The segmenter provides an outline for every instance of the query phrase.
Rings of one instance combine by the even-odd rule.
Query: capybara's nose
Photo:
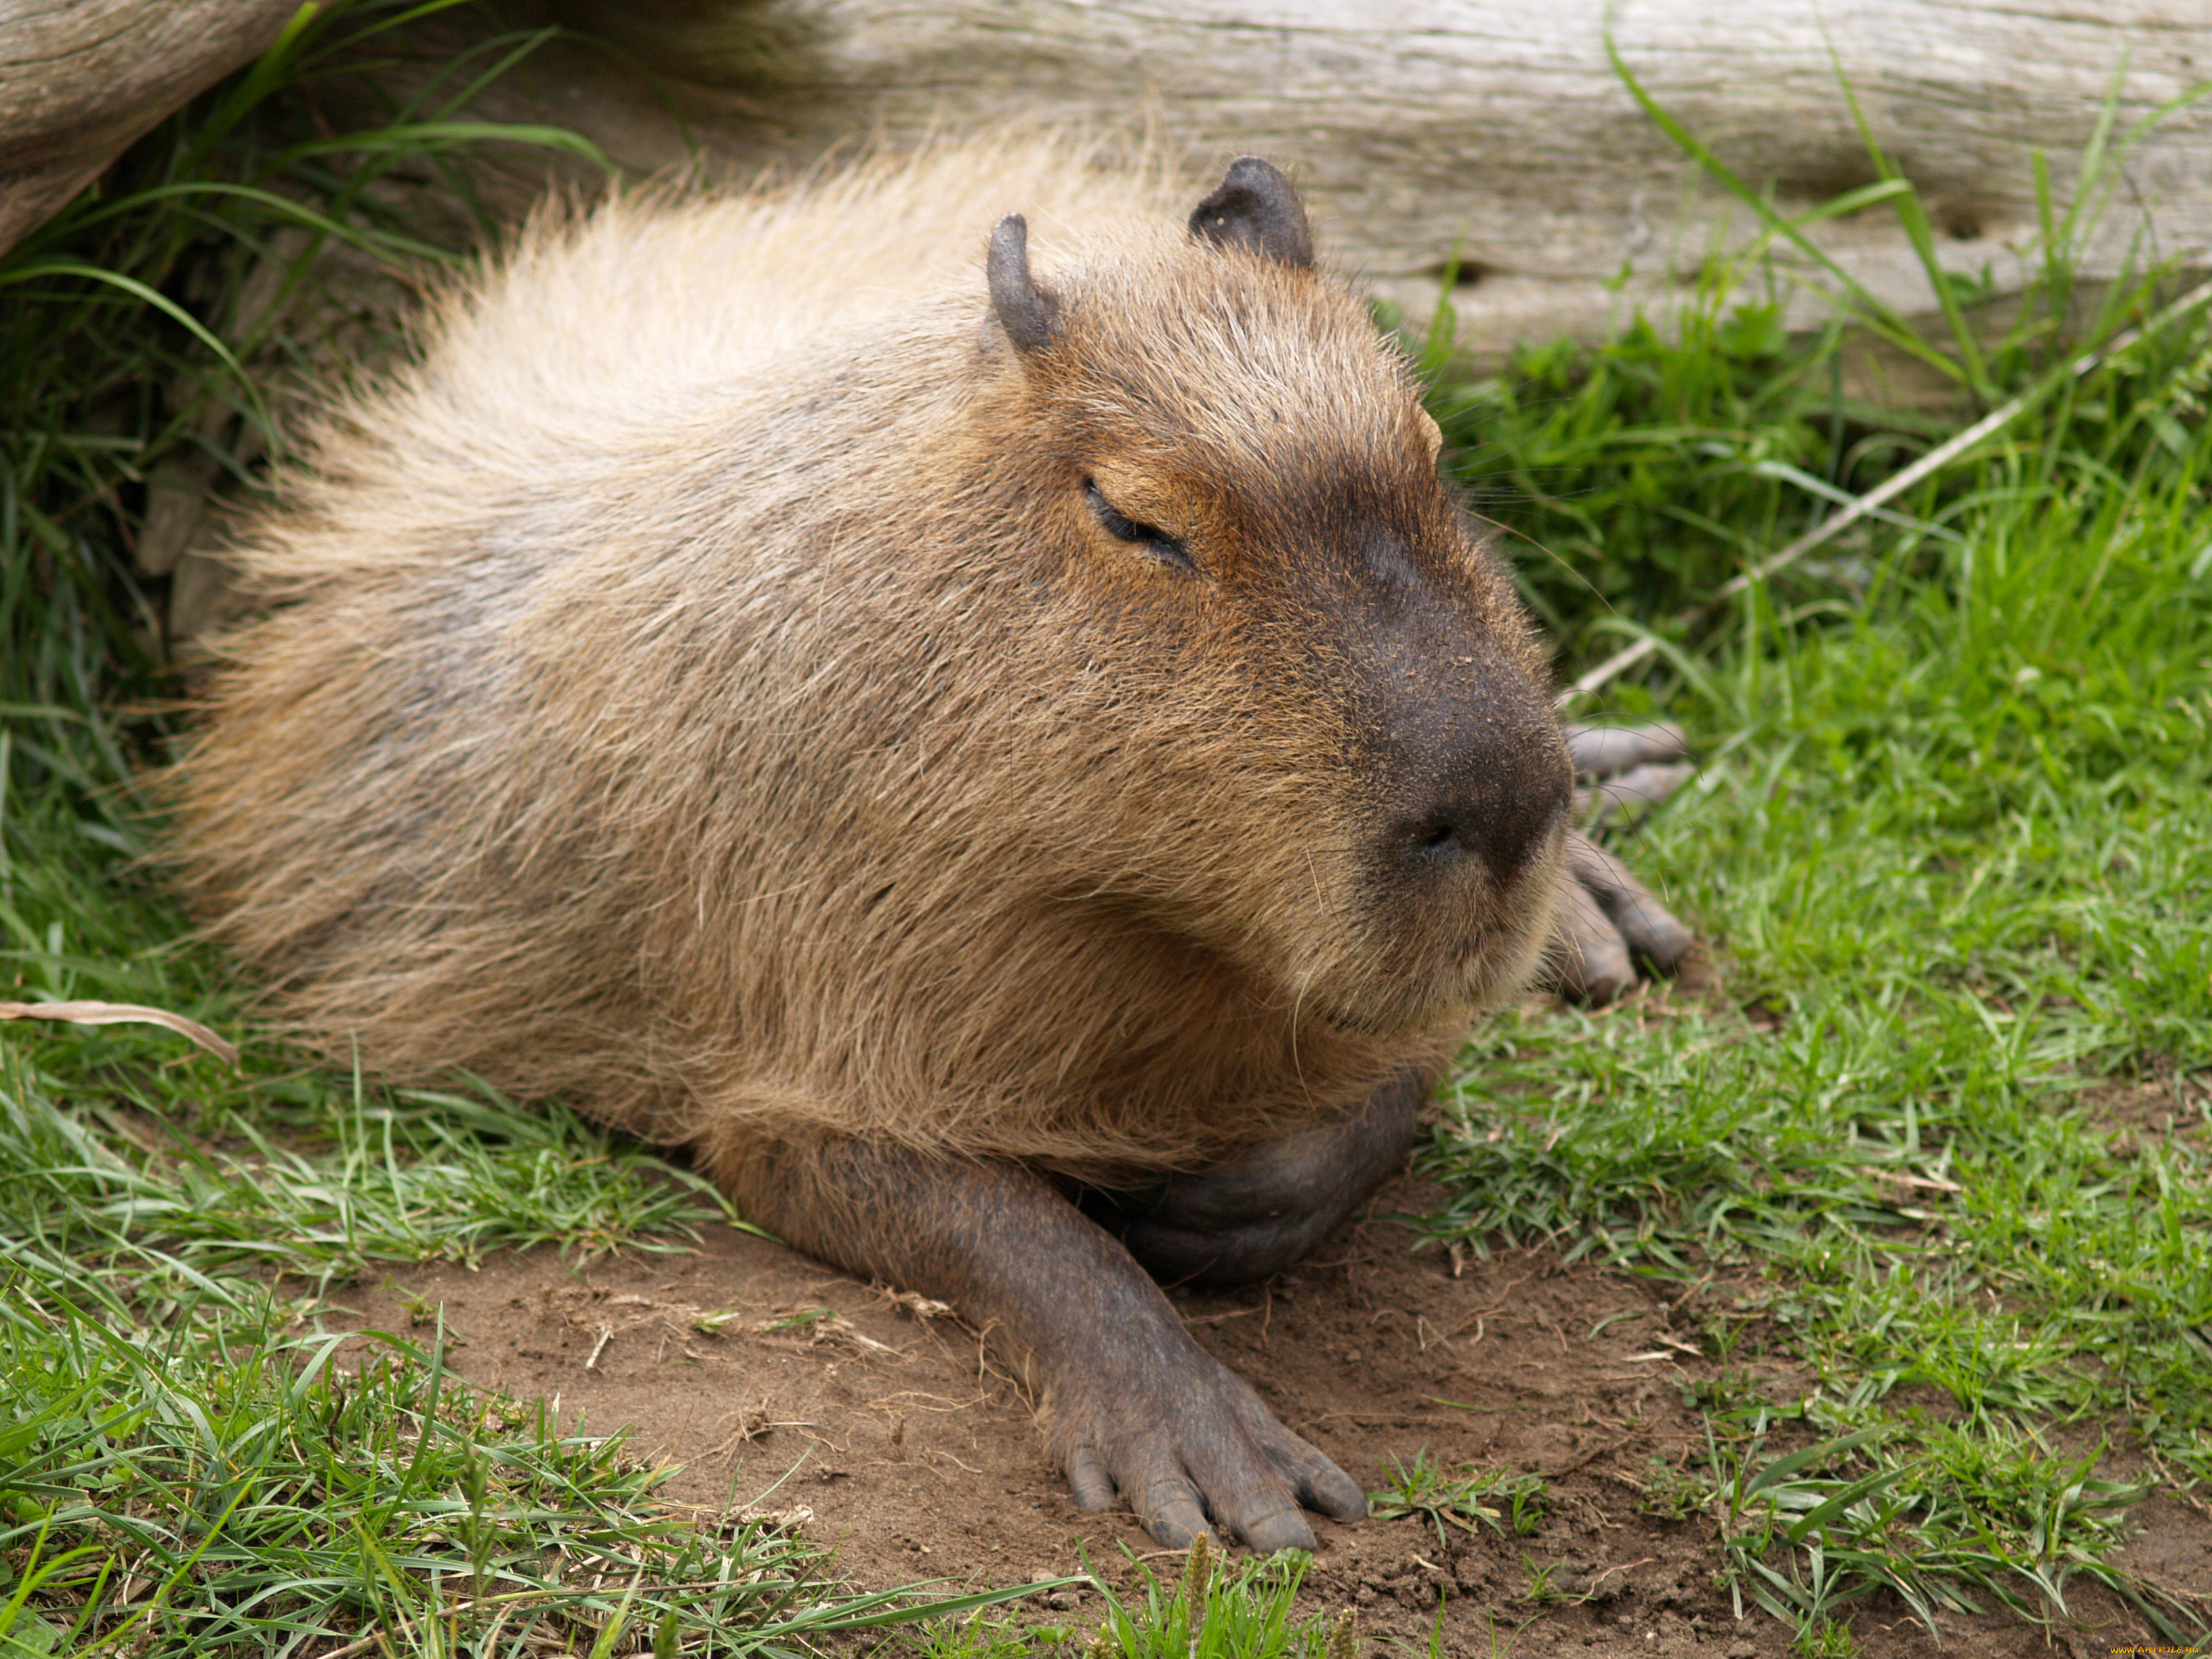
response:
[[[1457,756],[1417,809],[1402,818],[1398,831],[1403,857],[1417,869],[1441,872],[1475,860],[1493,881],[1507,882],[1536,854],[1556,841],[1564,825],[1571,797],[1571,766],[1555,733],[1540,727],[1510,735],[1487,733]]]

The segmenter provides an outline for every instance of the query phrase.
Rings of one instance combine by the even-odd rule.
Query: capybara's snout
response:
[[[1564,832],[1571,792],[1571,767],[1553,714],[1530,678],[1516,664],[1492,663],[1490,675],[1469,678],[1463,657],[1436,665],[1436,681],[1424,691],[1417,713],[1398,723],[1391,746],[1400,772],[1400,796],[1381,826],[1387,857],[1416,882],[1474,878],[1502,890],[1554,850]]]

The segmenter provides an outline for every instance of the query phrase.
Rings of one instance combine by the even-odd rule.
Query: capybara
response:
[[[1192,1342],[1154,1279],[1251,1278],[1281,1267],[1343,1218],[1403,1156],[1419,1102],[1481,1006],[1521,984],[1553,934],[1573,775],[1528,619],[1436,469],[1439,438],[1404,359],[1316,258],[1304,210],[1282,172],[1248,156],[1197,203],[1156,162],[1107,165],[1074,142],[999,135],[745,193],[651,191],[542,214],[508,252],[432,309],[412,366],[337,401],[239,555],[267,614],[230,636],[175,782],[179,879],[304,1038],[398,1079],[465,1069],[520,1097],[562,1097],[637,1134],[686,1146],[752,1219],[842,1268],[953,1302],[1036,1381],[1052,1449],[1085,1506],[1125,1498],[1164,1543],[1213,1528],[1264,1549],[1313,1543],[1301,1504],[1339,1518],[1364,1511],[1362,1489]]]

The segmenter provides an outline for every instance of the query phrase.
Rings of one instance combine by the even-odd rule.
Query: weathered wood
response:
[[[854,0],[522,0],[624,49],[620,58],[577,44],[537,54],[492,94],[489,113],[571,125],[641,172],[681,161],[690,141],[737,167],[796,165],[876,133],[897,144],[933,129],[1027,116],[1128,132],[1147,123],[1171,149],[1204,164],[1255,149],[1290,163],[1337,260],[1410,309],[1432,301],[1437,276],[1458,250],[1462,338],[1493,349],[1516,339],[1597,332],[1626,307],[1678,295],[1714,246],[1741,241],[1751,223],[1640,111],[1607,57],[1604,0],[1179,0],[1172,6],[1061,0],[955,0],[897,9]],[[2037,231],[2034,153],[2042,150],[2063,203],[2112,89],[2119,132],[2212,76],[2212,0],[1617,0],[1612,21],[1620,56],[1662,104],[1787,210],[1802,210],[1874,175],[1839,82],[1849,82],[1876,137],[1928,201],[1944,267],[2016,289]],[[0,246],[64,199],[132,134],[274,36],[295,0],[0,0]],[[2086,273],[2108,276],[2135,252],[2212,260],[2212,106],[2175,110],[2124,158],[2108,210],[2080,249]],[[1893,215],[1880,208],[1818,228],[1814,238],[1877,295],[1908,313],[1930,307],[1929,285]]]
[[[670,78],[664,85],[705,148],[744,163],[800,159],[877,131],[897,143],[936,126],[1027,115],[1127,126],[1147,118],[1174,149],[1209,163],[1251,149],[1291,163],[1338,260],[1411,306],[1433,301],[1436,273],[1460,250],[1463,330],[1489,342],[1598,331],[1626,301],[1676,292],[1719,238],[1743,239],[1750,216],[1717,191],[1642,112],[1607,58],[1604,0],[1177,0],[1174,5],[1052,0],[945,0],[929,6],[884,7],[849,0],[552,0],[556,14],[611,40]],[[1877,138],[1928,202],[1943,266],[2014,287],[2037,228],[2033,152],[2045,151],[2061,200],[2069,192],[2107,90],[2118,88],[2118,132],[2212,76],[2212,3],[2202,0],[1616,0],[1612,20],[1620,55],[1656,99],[1787,210],[1799,211],[1875,176],[1838,81],[1848,81]],[[2199,104],[2173,112],[2127,157],[2112,208],[2081,251],[2087,272],[2110,275],[2149,217],[2156,253],[2200,258],[2212,244],[2212,109]],[[641,82],[577,58],[543,61],[511,89],[588,129],[632,165],[661,165],[682,153],[674,123]],[[1819,229],[1816,240],[1881,298],[1911,313],[1930,307],[1930,288],[1890,211],[1879,208]]]
[[[11,246],[90,182],[130,142],[198,91],[268,47],[298,7],[299,0],[0,0],[0,251]]]

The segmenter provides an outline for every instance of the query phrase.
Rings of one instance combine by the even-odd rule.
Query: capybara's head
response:
[[[1002,356],[1002,395],[971,489],[1027,530],[1038,581],[1067,599],[1082,682],[1059,693],[1096,742],[1100,776],[1146,781],[1083,801],[1085,870],[1123,902],[1243,967],[1284,1010],[1376,1036],[1431,1024],[1516,986],[1547,936],[1571,790],[1570,763],[1544,690],[1544,665],[1510,586],[1437,472],[1439,437],[1404,357],[1379,335],[1363,304],[1316,269],[1305,214],[1288,179],[1264,161],[1243,158],[1170,237],[1137,257],[1034,271],[1022,217],[1002,220],[989,245],[988,349]]]

